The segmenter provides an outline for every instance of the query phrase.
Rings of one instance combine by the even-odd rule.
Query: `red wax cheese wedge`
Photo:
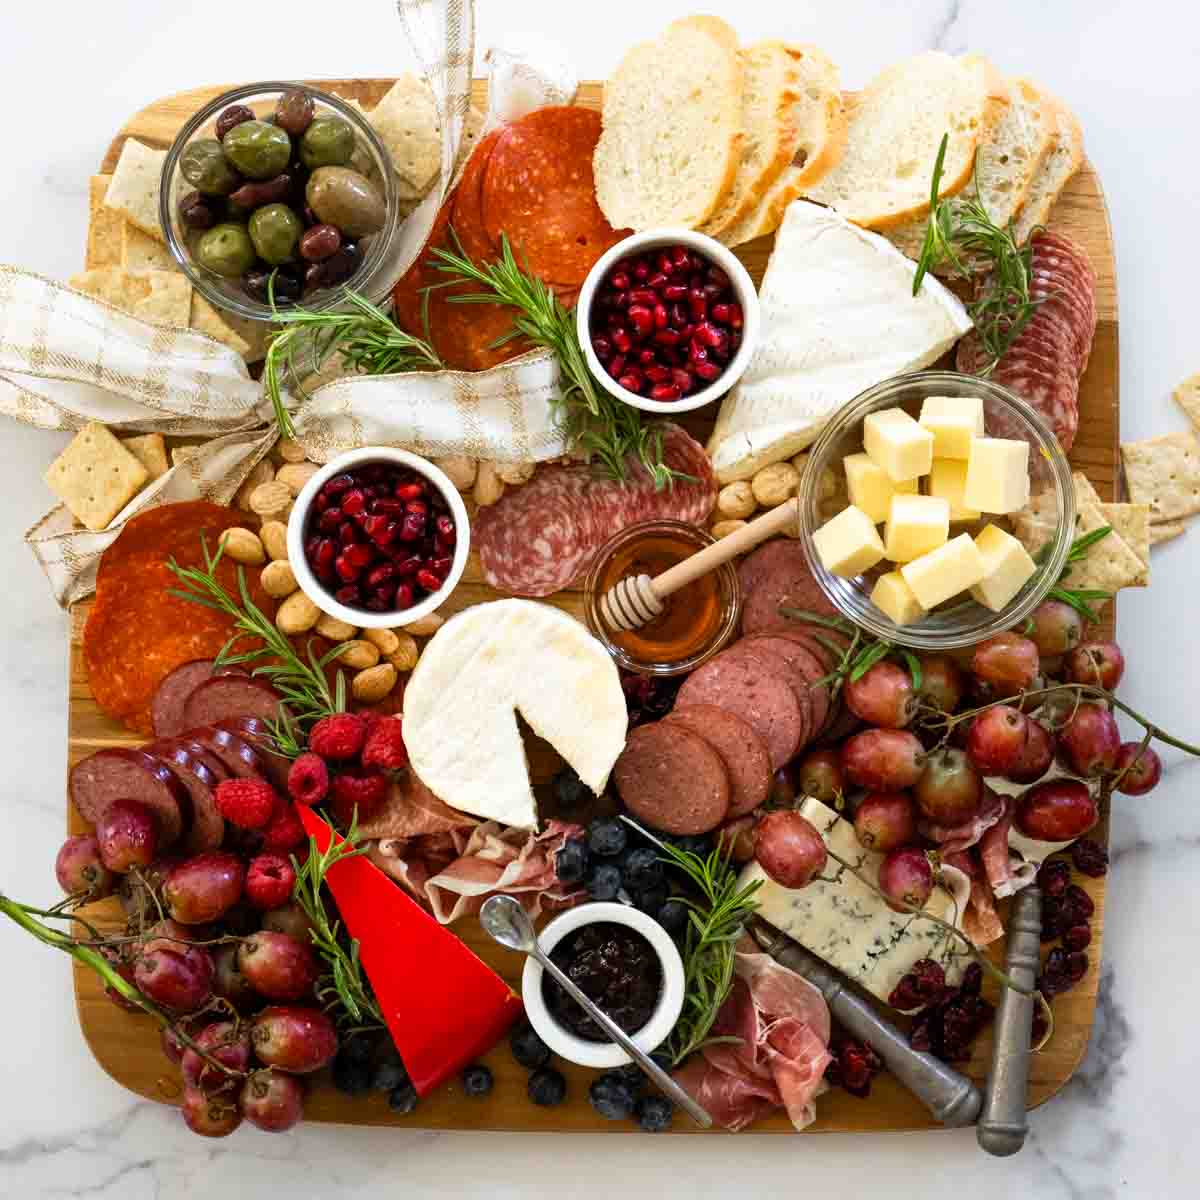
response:
[[[508,985],[451,933],[362,855],[336,862],[325,876],[349,934],[359,940],[360,960],[374,991],[389,1030],[417,1092],[423,1096],[489,1050],[522,1012],[521,1002]],[[323,853],[337,835],[323,819],[306,806],[297,806],[306,829]]]

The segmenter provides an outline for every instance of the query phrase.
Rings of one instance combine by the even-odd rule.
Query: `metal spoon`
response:
[[[566,975],[549,958],[541,949],[531,920],[519,903],[510,896],[497,895],[487,899],[480,912],[480,923],[492,938],[505,947],[522,952],[534,958],[566,991],[605,1032],[619,1046],[632,1057],[662,1092],[704,1128],[712,1127],[712,1117],[687,1093]]]

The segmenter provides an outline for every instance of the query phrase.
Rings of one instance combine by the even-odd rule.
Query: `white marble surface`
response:
[[[188,1134],[171,1110],[135,1100],[104,1076],[90,1057],[75,1020],[66,962],[7,928],[0,930],[4,985],[0,995],[0,1197],[349,1197],[380,1191],[414,1197],[781,1194],[827,1188],[862,1197],[968,1190],[980,1200],[1019,1195],[1043,1200],[1194,1197],[1197,1186],[1189,1152],[1200,1117],[1195,1020],[1200,911],[1193,888],[1200,857],[1196,767],[1175,755],[1163,785],[1149,798],[1122,801],[1116,812],[1101,1005],[1087,1062],[1060,1097],[1035,1113],[1025,1153],[1007,1162],[982,1157],[970,1132],[877,1137],[656,1139],[444,1134],[304,1125],[284,1137],[244,1129],[229,1140],[208,1144]],[[1028,73],[1061,94],[1083,119],[1088,148],[1107,189],[1115,232],[1121,296],[1123,432],[1128,439],[1184,427],[1168,396],[1173,383],[1200,367],[1195,330],[1200,181],[1194,126],[1200,106],[1200,20],[1193,5],[1163,0],[1117,3],[1057,0],[731,3],[709,5],[737,24],[744,39],[773,35],[819,43],[841,64],[846,85],[859,86],[890,60],[930,47],[986,52],[1007,72]],[[6,4],[0,48],[0,260],[63,278],[81,265],[87,180],[121,120],[152,98],[192,85],[259,78],[395,74],[407,64],[398,22],[387,0],[236,5],[108,0],[102,4]],[[0,544],[4,629],[0,642],[0,737],[8,768],[0,775],[0,888],[29,901],[53,895],[52,856],[62,836],[67,627],[19,535],[48,505],[40,475],[64,437],[6,425],[0,438],[0,477],[12,508]],[[1183,737],[1200,742],[1195,586],[1199,531],[1155,552],[1153,589],[1121,598],[1120,636],[1130,663],[1123,696]],[[609,0],[603,5],[522,0],[484,0],[479,7],[479,47],[504,31],[538,29],[563,41],[585,77],[604,76],[653,12],[653,27],[690,7],[685,3]]]

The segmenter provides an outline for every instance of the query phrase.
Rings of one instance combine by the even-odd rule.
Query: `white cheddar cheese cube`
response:
[[[913,591],[922,607],[928,610],[977,584],[983,579],[985,571],[982,556],[969,534],[963,533],[938,548],[900,568],[901,574]]]
[[[852,578],[876,565],[884,556],[884,547],[874,523],[863,511],[851,505],[827,522],[813,534],[813,540],[822,563],[832,574],[845,578]]]
[[[895,563],[907,563],[945,544],[948,538],[950,508],[947,500],[937,497],[921,495],[894,495],[891,502],[885,532],[885,555]]]
[[[972,438],[985,436],[984,410],[981,397],[927,397],[922,404],[919,423],[933,434],[935,458],[968,460]]]
[[[882,468],[864,452],[846,456],[843,460],[850,502],[869,516],[873,522],[880,523],[887,519],[892,496],[897,493],[917,493],[918,479],[914,479],[893,482]]]
[[[928,473],[932,465],[934,437],[931,432],[925,429],[902,409],[894,408],[871,413],[864,419],[863,432],[864,449],[873,461],[895,482],[913,479]]]
[[[985,570],[984,578],[970,589],[973,598],[993,611],[1001,611],[1036,572],[1036,565],[1020,541],[994,525],[988,524],[974,539],[983,561]]]
[[[928,495],[939,497],[947,501],[950,507],[950,521],[977,521],[981,515],[979,511],[965,506],[963,499],[966,481],[968,463],[965,459],[935,458],[928,479]]]
[[[912,624],[924,616],[924,611],[915,594],[899,571],[891,571],[879,577],[871,593],[870,600],[898,626],[902,626]]]
[[[993,514],[1005,514],[1017,511],[1027,504],[1029,497],[1029,444],[1024,440],[977,438],[972,441],[962,502],[966,507]]]

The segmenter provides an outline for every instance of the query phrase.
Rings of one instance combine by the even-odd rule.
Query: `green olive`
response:
[[[206,195],[228,195],[241,183],[240,177],[227,160],[220,143],[215,139],[200,139],[189,144],[180,156],[179,169],[186,180],[198,191]]]
[[[263,121],[253,120],[238,124],[226,134],[223,144],[224,154],[242,174],[253,179],[270,179],[285,170],[291,158],[291,140],[283,129]]]
[[[240,276],[254,264],[256,257],[254,245],[245,226],[231,222],[225,222],[215,226],[203,234],[196,243],[195,256],[200,265],[220,275],[230,277]]]
[[[313,120],[300,139],[300,157],[302,164],[311,170],[325,166],[343,166],[349,162],[355,148],[356,141],[353,129],[347,121],[337,116],[321,116]]]
[[[364,175],[345,167],[332,166],[319,168],[313,172],[306,186],[306,198],[308,205],[321,222],[332,225],[349,238],[356,239],[376,232],[382,228],[386,219],[386,205],[377,188]]]
[[[304,227],[300,218],[285,204],[275,203],[258,208],[250,218],[248,227],[251,240],[260,257],[272,266],[293,260],[296,255],[297,244]]]

